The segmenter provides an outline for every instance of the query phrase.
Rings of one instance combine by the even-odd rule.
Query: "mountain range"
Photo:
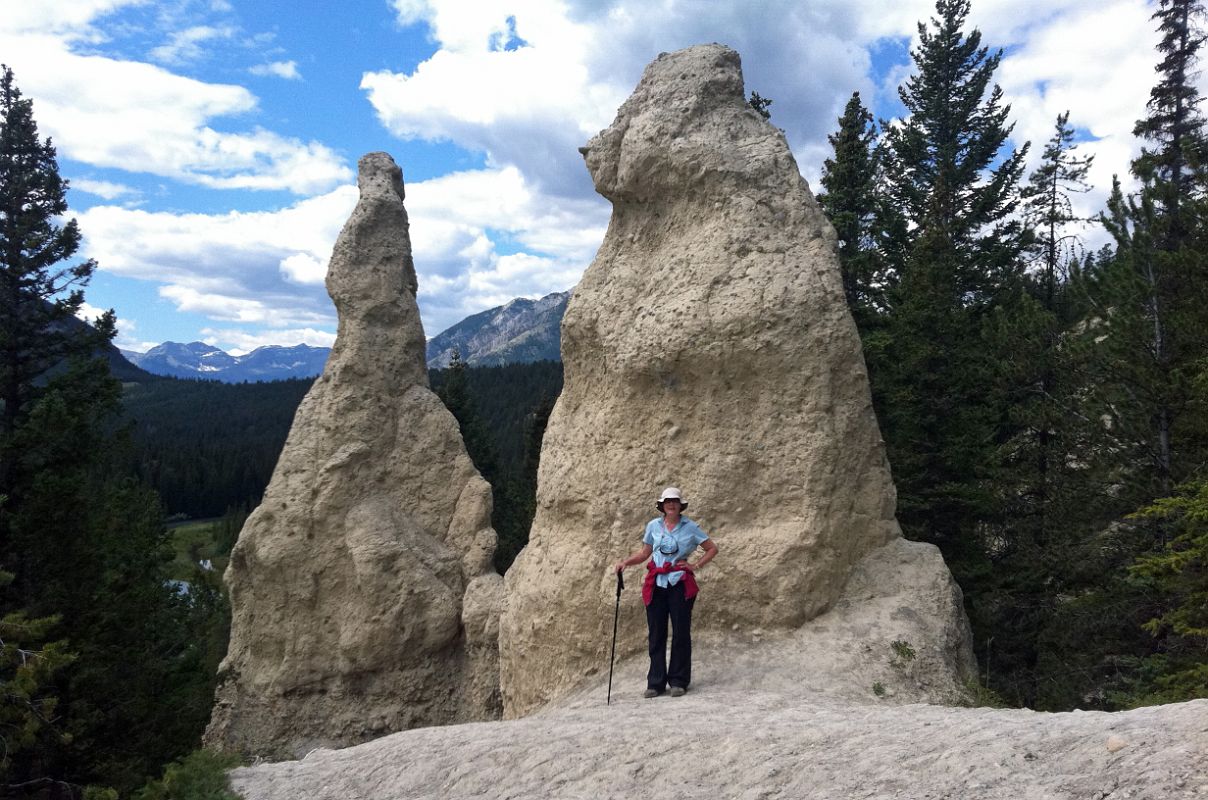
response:
[[[571,292],[562,292],[535,299],[519,298],[462,320],[429,340],[427,347],[427,360],[430,368],[446,368],[456,350],[463,361],[471,366],[496,366],[511,363],[527,363],[544,360],[560,361],[560,324]],[[321,373],[331,349],[302,344],[290,347],[273,345],[261,347],[241,356],[232,355],[215,346],[199,342],[183,343],[165,342],[143,353],[121,350],[121,355],[133,365],[154,375],[215,380],[229,383],[252,382],[313,377]]]
[[[427,346],[427,363],[430,368],[443,368],[448,366],[455,351],[459,351],[463,361],[472,366],[497,366],[509,363],[529,363],[543,360],[560,361],[560,326],[570,295],[570,291],[550,294],[538,299],[517,298],[504,305],[470,316],[430,339]]]
[[[242,356],[232,355],[214,346],[200,342],[184,343],[167,342],[142,353],[121,350],[125,358],[145,371],[164,376],[209,379],[232,383],[313,377],[321,373],[330,349],[302,344],[290,347],[272,345],[258,348]]]

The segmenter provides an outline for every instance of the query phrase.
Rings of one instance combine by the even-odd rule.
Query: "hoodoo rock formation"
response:
[[[596,257],[576,288],[562,324],[565,387],[548,424],[542,451],[536,516],[528,545],[507,575],[500,644],[504,714],[518,716],[562,695],[608,665],[614,583],[609,564],[637,547],[658,490],[669,483],[685,490],[691,516],[716,539],[722,554],[703,571],[694,627],[702,636],[794,631],[837,604],[862,560],[872,557],[863,596],[898,597],[881,624],[867,626],[845,605],[846,637],[848,650],[884,652],[899,638],[936,665],[912,699],[935,699],[958,690],[973,664],[959,594],[939,556],[921,559],[902,541],[895,517],[895,492],[873,409],[859,337],[844,301],[833,231],[803,180],[782,134],[747,105],[738,54],[722,45],[707,45],[658,56],[611,124],[582,149],[597,190],[614,204],[609,229]],[[894,562],[928,564],[928,594],[944,598],[939,607],[915,612],[908,587],[894,585]],[[644,625],[628,625],[617,648],[621,654],[644,650]],[[847,670],[850,657],[828,662]]]
[[[360,201],[338,238],[326,279],[340,319],[337,339],[323,374],[302,402],[263,502],[242,530],[226,574],[233,614],[229,654],[223,664],[207,745],[248,755],[297,756],[319,746],[343,746],[412,727],[498,716],[497,619],[503,581],[491,567],[496,538],[490,524],[491,491],[468,458],[455,420],[428,386],[401,171],[386,153],[372,153],[359,160]]]

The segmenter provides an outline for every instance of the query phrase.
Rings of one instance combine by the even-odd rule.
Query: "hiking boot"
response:
[[[653,688],[648,688],[643,694],[643,698],[648,699],[656,697],[662,693],[658,690]]]
[[[687,691],[685,687],[675,686],[670,687],[669,695],[672,697],[680,697],[684,695]]]

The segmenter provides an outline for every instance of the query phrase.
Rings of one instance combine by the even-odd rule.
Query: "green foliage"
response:
[[[1030,174],[1028,182],[1022,193],[1024,212],[1034,237],[1031,249],[1039,270],[1040,298],[1048,310],[1055,311],[1062,282],[1068,278],[1067,265],[1081,254],[1081,239],[1071,228],[1072,224],[1090,222],[1074,212],[1072,195],[1086,193],[1091,189],[1086,180],[1094,158],[1075,155],[1074,132],[1069,125],[1069,111],[1057,116],[1053,136],[1046,144],[1040,165]]]
[[[495,557],[495,567],[503,575],[526,544],[536,509],[537,474],[543,438],[556,397],[548,394],[539,395],[538,405],[524,418],[524,460],[520,470],[511,475],[506,485],[509,493],[505,510],[496,526],[499,539]]]
[[[892,176],[888,193],[906,220],[915,225],[906,236],[916,252],[929,258],[898,266],[906,271],[929,272],[937,285],[933,289],[953,291],[948,302],[974,304],[993,298],[1004,279],[1017,269],[1016,258],[1022,246],[1023,228],[1011,217],[1017,202],[1017,186],[1027,149],[1004,151],[1013,126],[1007,123],[1010,107],[1002,104],[1002,91],[990,82],[1002,56],[981,46],[981,33],[975,29],[967,34],[962,30],[969,12],[969,0],[938,0],[930,26],[919,23],[920,46],[911,52],[917,70],[898,91],[909,114],[899,125],[887,127],[884,156],[887,173]]]
[[[872,116],[862,104],[858,91],[847,102],[836,133],[828,137],[835,156],[824,162],[821,184],[824,191],[817,198],[835,228],[839,241],[840,265],[846,299],[861,330],[865,331],[873,324],[875,316],[884,310],[886,285],[890,278],[885,269],[885,261],[879,250],[879,232],[884,213],[879,192],[879,157],[876,145],[876,130]]]
[[[748,103],[764,120],[769,120],[771,115],[769,108],[773,103],[771,99],[762,97],[758,92],[752,91]]]
[[[1184,485],[1176,495],[1160,499],[1139,513],[1138,517],[1164,520],[1170,524],[1171,538],[1161,549],[1141,555],[1129,569],[1132,574],[1148,581],[1161,600],[1157,613],[1142,626],[1161,644],[1161,650],[1143,661],[1142,677],[1133,688],[1134,699],[1143,702],[1172,702],[1208,696],[1208,479]]]
[[[1197,582],[1203,579],[1199,550],[1198,492],[1208,454],[1208,411],[1203,356],[1208,349],[1208,309],[1202,301],[1208,290],[1208,172],[1203,168],[1204,134],[1195,79],[1203,12],[1200,3],[1165,0],[1154,15],[1162,34],[1159,80],[1151,96],[1147,117],[1137,123],[1136,133],[1148,143],[1132,167],[1141,189],[1126,197],[1117,181],[1102,221],[1116,243],[1115,252],[1088,265],[1079,278],[1089,306],[1084,324],[1072,332],[1073,346],[1085,353],[1080,407],[1090,419],[1104,420],[1091,444],[1079,455],[1105,488],[1095,515],[1102,523],[1097,550],[1083,549],[1097,569],[1084,571],[1071,604],[1085,611],[1088,622],[1059,645],[1075,666],[1086,671],[1096,704],[1119,707],[1204,696],[1203,668],[1208,652],[1196,624]],[[1077,652],[1093,640],[1093,660]]]
[[[884,697],[886,693],[885,687],[882,682],[877,681],[873,683],[872,690],[875,696],[880,697]]]
[[[1160,0],[1152,18],[1157,21],[1160,38],[1158,50],[1162,57],[1157,67],[1160,78],[1152,89],[1147,105],[1148,115],[1136,123],[1133,134],[1151,145],[1142,147],[1142,154],[1133,164],[1134,173],[1151,184],[1149,192],[1166,224],[1159,242],[1163,250],[1177,249],[1198,226],[1198,221],[1188,216],[1187,205],[1203,195],[1203,182],[1195,174],[1208,152],[1204,136],[1204,119],[1199,107],[1202,99],[1198,89],[1198,52],[1204,41],[1202,26],[1204,8],[1200,0]]]
[[[964,704],[968,707],[1005,708],[1009,706],[1002,697],[975,680],[971,680],[964,683],[965,694],[968,699]]]
[[[891,649],[893,653],[893,662],[896,662],[895,666],[902,666],[914,660],[917,656],[916,652],[909,642],[902,640],[894,640],[891,644]]]
[[[0,334],[0,437],[0,447],[11,446],[11,436],[28,405],[39,393],[38,381],[67,357],[88,355],[114,334],[112,313],[99,320],[95,334],[68,324],[83,305],[82,286],[86,285],[96,266],[91,260],[61,267],[77,251],[81,238],[75,219],[59,224],[67,209],[66,194],[67,184],[58,173],[55,148],[39,137],[30,100],[22,97],[9,67],[0,65],[0,210]],[[9,453],[0,449],[0,492],[6,488]]]
[[[1199,462],[1196,445],[1183,435],[1190,421],[1185,415],[1195,398],[1190,381],[1195,364],[1208,344],[1208,331],[1204,331],[1204,309],[1198,293],[1208,288],[1205,242],[1202,236],[1187,240],[1174,251],[1160,247],[1170,220],[1161,214],[1153,182],[1145,181],[1139,194],[1125,198],[1116,184],[1103,222],[1117,242],[1115,255],[1086,276],[1096,316],[1083,335],[1094,338],[1094,379],[1087,405],[1110,420],[1110,442],[1116,458],[1134,466],[1123,487],[1133,508],[1166,494]]]
[[[964,32],[970,5],[964,0],[938,0],[934,19],[920,26],[914,73],[899,90],[907,115],[895,124],[881,123],[881,143],[868,113],[853,95],[831,141],[836,155],[825,164],[821,201],[839,233],[845,292],[862,336],[875,400],[899,491],[898,515],[907,536],[938,543],[963,588],[986,681],[1005,701],[1039,708],[1114,707],[1158,680],[1140,680],[1142,673],[1170,675],[1178,659],[1171,647],[1184,587],[1145,558],[1175,541],[1190,549],[1182,524],[1168,518],[1121,519],[1196,473],[1208,456],[1205,411],[1193,383],[1208,342],[1203,297],[1208,295],[1202,132],[1193,78],[1201,12],[1199,3],[1163,0],[1156,15],[1163,32],[1161,79],[1137,133],[1156,145],[1133,165],[1144,188],[1132,199],[1116,191],[1103,220],[1117,242],[1114,250],[1086,256],[1077,238],[1072,196],[1085,191],[1089,160],[1077,155],[1068,114],[1060,114],[1039,166],[1019,191],[1026,147],[1010,150],[1008,109],[992,79],[1001,57],[982,46],[978,31]]]
[[[941,0],[930,26],[919,24],[920,44],[912,53],[917,71],[899,91],[910,117],[887,129],[882,155],[886,174],[892,177],[886,191],[900,220],[887,228],[902,238],[895,263],[883,339],[868,343],[866,351],[899,492],[899,516],[909,536],[940,544],[958,570],[978,562],[983,545],[971,539],[995,514],[993,493],[989,489],[995,470],[995,444],[1003,439],[1004,400],[998,378],[1000,361],[987,324],[995,309],[1017,292],[1022,268],[1018,257],[1029,239],[1014,214],[1018,200],[1017,184],[1026,150],[1003,151],[1011,129],[998,87],[990,84],[1000,57],[980,45],[980,32],[962,30],[970,6],[961,0]]]
[[[221,519],[177,524],[169,527],[169,538],[174,556],[169,569],[171,580],[192,581],[201,561],[209,561],[214,574],[222,575],[229,561],[229,555],[248,515],[244,508],[231,508]]]
[[[22,611],[6,613],[0,621],[0,694],[3,698],[0,708],[0,773],[8,775],[16,760],[24,761],[34,756],[45,741],[58,742],[66,739],[58,713],[59,699],[55,693],[55,686],[60,672],[74,660],[65,643],[51,640],[51,632],[58,623],[58,617],[31,619]],[[12,583],[13,574],[0,571],[0,585],[7,586]]]
[[[158,378],[125,386],[122,398],[123,420],[129,425],[132,443],[130,468],[160,495],[168,512],[201,519],[219,517],[232,508],[254,509],[262,497],[291,426],[296,409],[314,381],[306,378],[262,383],[225,384],[215,381]]]
[[[456,419],[467,451],[479,472],[494,486],[498,482],[498,460],[492,438],[471,396],[467,376],[467,365],[461,359],[459,351],[455,350],[436,392],[448,409]]]
[[[177,593],[167,582],[168,551],[158,498],[125,472],[124,440],[115,417],[121,389],[101,355],[113,333],[112,314],[105,315],[94,329],[72,322],[95,265],[60,266],[79,246],[75,222],[63,223],[66,184],[58,174],[52,146],[39,140],[29,101],[23,100],[6,68],[0,76],[0,350],[0,497],[0,561],[12,574],[0,582],[0,678],[8,689],[0,720],[8,747],[0,764],[0,794],[17,784],[78,795],[88,785],[93,796],[133,789],[162,764],[191,748],[207,718],[213,689],[213,649],[201,634],[214,611],[205,594]]]
[[[237,757],[219,754],[204,749],[194,751],[184,758],[167,766],[161,779],[150,782],[133,795],[134,800],[240,800],[241,796],[230,789],[227,771],[240,764]]]
[[[432,386],[458,420],[468,452],[478,469],[492,483],[494,504],[492,521],[498,537],[494,566],[504,573],[525,544],[535,511],[536,476],[542,439],[550,412],[561,389],[562,365],[558,362],[540,362],[487,367],[468,367],[457,357],[447,370],[429,371]]]
[[[1073,212],[1071,195],[1084,191],[1087,160],[1077,156],[1066,114],[1061,115],[1024,192],[1024,212],[1036,235],[1033,244],[1023,254],[1033,265],[1013,295],[1003,298],[987,321],[987,337],[997,358],[996,393],[1004,408],[1000,442],[995,452],[994,503],[997,513],[983,545],[986,558],[969,587],[971,616],[980,639],[988,645],[979,651],[998,692],[1015,704],[1052,708],[1052,669],[1063,668],[1048,650],[1055,642],[1051,633],[1065,628],[1066,598],[1078,590],[1079,572],[1098,560],[1081,544],[1105,521],[1102,475],[1086,469],[1085,454],[1093,450],[1102,430],[1101,421],[1088,417],[1083,407],[1086,353],[1074,345],[1070,332],[1087,313],[1078,280],[1081,245],[1076,226],[1084,222]]]

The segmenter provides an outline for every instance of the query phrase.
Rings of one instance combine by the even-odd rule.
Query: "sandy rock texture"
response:
[[[302,403],[262,504],[249,518],[234,549],[225,580],[231,591],[233,618],[229,653],[222,665],[214,712],[205,740],[210,747],[267,757],[295,757],[318,746],[343,746],[412,727],[496,717],[500,706],[497,677],[497,619],[503,581],[491,567],[496,537],[490,525],[491,493],[465,452],[456,421],[427,385],[424,336],[418,312],[401,170],[386,153],[370,153],[359,162],[360,200],[336,242],[326,282],[340,318],[337,339],[324,371]]]
[[[878,699],[881,704],[925,703],[963,704],[977,675],[968,623],[961,611],[962,596],[935,546],[897,538],[858,561],[834,606],[796,629],[761,628],[706,631],[694,638],[694,660],[703,663],[706,676],[724,670],[743,677],[727,679],[718,673],[717,682],[736,681],[748,688],[791,696],[807,692],[856,701]],[[644,686],[647,661],[640,657],[631,660],[626,685]],[[637,636],[644,632],[644,612],[638,597],[626,618]]]
[[[666,800],[738,798],[958,800],[1185,800],[1208,798],[1208,700],[1117,713],[1087,712],[1047,714],[1028,711],[851,702],[801,691],[790,696],[750,688],[715,671],[684,697],[640,700],[641,682],[627,686],[605,707],[602,687],[591,703],[549,709],[521,720],[469,724],[409,731],[342,751],[318,750],[300,761],[241,768],[232,773],[232,786],[249,800],[402,800],[406,798],[644,798]]]
[[[574,292],[562,325],[565,386],[545,433],[539,474],[538,507],[529,543],[507,575],[501,631],[501,681],[506,716],[519,716],[567,693],[607,654],[615,592],[610,565],[637,547],[661,486],[680,486],[689,502],[688,514],[716,539],[721,555],[702,572],[693,629],[700,631],[794,630],[836,603],[856,565],[873,551],[901,537],[894,515],[896,497],[871,401],[860,340],[843,298],[834,232],[813,198],[781,133],[748,106],[737,52],[720,45],[705,45],[658,56],[610,126],[582,148],[597,190],[614,204],[610,226],[599,252]],[[643,650],[645,631],[634,627],[618,643],[622,655]],[[947,673],[933,681],[961,682],[955,665],[968,663],[967,652],[946,656]],[[966,625],[958,602],[943,611],[951,626]],[[935,559],[933,581],[948,581],[947,569]],[[626,574],[636,584],[640,568]]]

